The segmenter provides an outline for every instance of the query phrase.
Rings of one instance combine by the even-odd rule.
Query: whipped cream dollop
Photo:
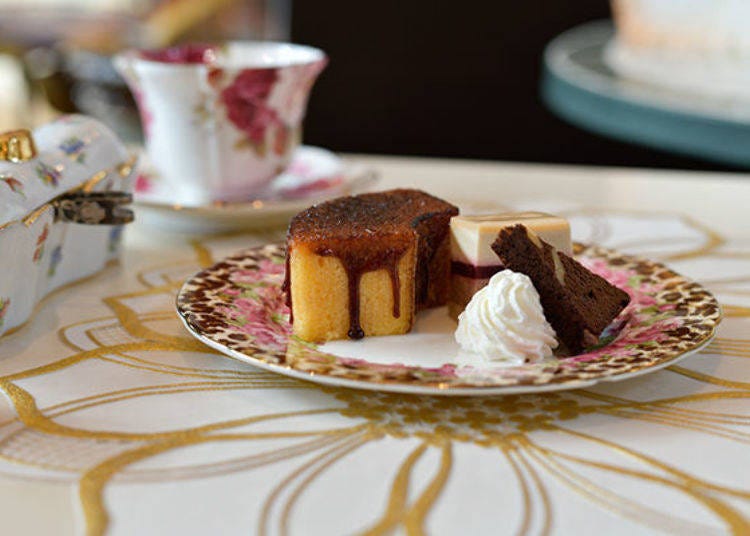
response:
[[[558,346],[555,332],[545,318],[538,293],[528,276],[507,269],[494,274],[487,286],[478,291],[458,318],[458,327],[455,333],[455,338],[462,350],[458,360],[461,364],[475,364],[483,360],[504,362],[508,364],[518,364],[537,361],[552,355],[552,350]]]

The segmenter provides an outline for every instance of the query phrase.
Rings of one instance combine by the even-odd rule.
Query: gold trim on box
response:
[[[30,213],[22,220],[25,226],[29,227],[34,224],[39,217],[46,211],[52,208],[51,202],[48,202],[36,209]]]
[[[37,153],[32,134],[28,129],[20,129],[0,134],[0,160],[9,161],[13,163],[18,163],[27,161],[33,159]]]
[[[107,177],[110,171],[108,170],[102,170],[91,177],[81,185],[73,191],[82,191],[86,193],[91,193],[96,186],[105,178]]]
[[[28,213],[22,218],[16,220],[12,220],[0,225],[0,231],[12,225],[20,222],[29,227],[48,209],[52,207],[53,202],[59,197],[80,191],[87,193],[92,192],[95,187],[111,173],[115,172],[124,178],[133,170],[138,157],[133,155],[126,161],[118,164],[109,169],[101,170],[93,175],[81,184],[62,193]]]

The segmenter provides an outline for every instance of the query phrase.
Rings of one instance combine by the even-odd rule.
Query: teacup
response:
[[[175,204],[200,205],[218,201],[235,201],[252,198],[288,165],[294,150],[300,143],[300,132],[310,90],[327,63],[327,57],[321,50],[307,46],[269,42],[230,42],[223,45],[187,45],[153,51],[130,50],[115,57],[114,62],[134,94],[143,123],[147,153],[155,174],[174,194]]]

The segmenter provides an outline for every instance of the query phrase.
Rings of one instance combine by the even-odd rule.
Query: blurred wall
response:
[[[484,0],[445,2],[421,0],[383,0],[376,2],[344,0],[294,0],[292,12],[292,40],[319,46],[327,52],[332,60],[312,94],[304,141],[341,151],[481,158],[527,161],[713,169],[720,166],[604,139],[566,124],[546,110],[538,97],[542,50],[547,42],[563,31],[586,21],[610,17],[607,0],[530,0],[511,2]]]

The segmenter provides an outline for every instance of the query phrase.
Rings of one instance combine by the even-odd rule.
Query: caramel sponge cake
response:
[[[418,190],[400,189],[339,198],[313,206],[296,215],[290,223],[287,239],[287,294],[292,310],[293,332],[304,340],[319,342],[334,339],[406,333],[411,329],[415,312],[420,309],[444,304],[447,300],[450,262],[449,220],[459,212],[455,206]]]
[[[458,216],[451,219],[451,272],[450,293],[448,301],[449,313],[455,320],[464,309],[476,292],[485,286],[493,275],[504,268],[491,247],[500,230],[520,223],[532,230],[545,241],[568,255],[572,253],[570,226],[566,219],[542,212],[510,212],[497,214]]]
[[[519,224],[501,230],[491,246],[505,268],[528,275],[538,292],[545,316],[560,339],[574,355],[596,343],[600,334],[628,304],[630,300],[628,294],[588,270],[569,256],[539,238],[537,234],[523,225]]]

